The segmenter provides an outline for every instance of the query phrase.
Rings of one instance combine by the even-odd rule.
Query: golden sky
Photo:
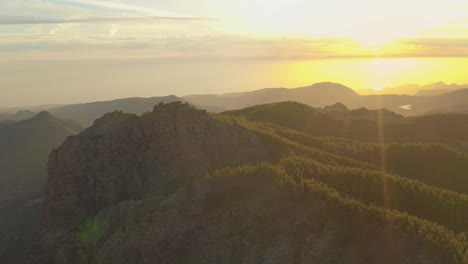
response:
[[[284,0],[238,0],[234,1],[212,0],[164,0],[160,1],[140,0],[105,1],[99,0],[5,0],[0,3],[0,29],[1,39],[0,50],[3,59],[33,59],[52,56],[53,59],[98,57],[191,58],[271,58],[284,59],[298,58],[303,59],[357,57],[431,57],[435,56],[456,57],[468,55],[468,2],[460,0],[396,0],[392,1],[372,0],[330,0],[326,1]],[[23,55],[18,58],[17,52]]]
[[[3,78],[0,72],[0,89],[7,89],[12,96],[22,96],[12,90],[23,90],[32,85],[60,85],[50,81],[43,83],[32,63],[43,62],[46,72],[53,70],[54,61],[70,67],[71,72],[60,71],[66,76],[70,75],[102,84],[102,89],[111,89],[99,77],[73,65],[78,62],[91,65],[96,60],[125,64],[131,71],[132,64],[142,60],[193,65],[200,62],[208,72],[219,66],[219,61],[241,61],[251,66],[253,60],[264,66],[256,68],[260,73],[266,69],[263,61],[273,62],[269,68],[281,64],[282,76],[290,76],[288,80],[273,78],[261,81],[252,76],[248,77],[242,87],[235,88],[226,82],[225,86],[242,91],[255,85],[268,86],[274,79],[280,85],[292,87],[297,84],[324,80],[328,76],[330,81],[341,81],[356,89],[373,88],[410,82],[428,83],[433,81],[468,82],[462,75],[468,53],[468,2],[464,0],[395,0],[391,1],[375,0],[329,0],[325,1],[285,0],[238,0],[234,1],[216,0],[114,0],[0,0],[0,68],[5,68]],[[214,89],[192,76],[190,66],[177,71],[187,83],[192,83],[194,88],[190,90],[174,81],[173,89],[175,94],[199,93]],[[170,82],[157,75],[152,79],[134,72],[128,76],[137,85],[145,86],[165,84],[171,86]],[[24,74],[12,80],[10,75],[20,71]],[[334,74],[324,70],[320,65],[326,67]],[[159,94],[162,90],[147,93]],[[17,65],[13,69],[7,65]],[[291,62],[287,68],[285,62]]]

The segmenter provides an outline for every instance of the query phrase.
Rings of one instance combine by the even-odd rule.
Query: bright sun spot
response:
[[[383,85],[376,85],[378,86],[373,86],[372,89],[376,91],[379,91],[385,88],[385,86]]]
[[[418,68],[420,63],[416,61],[404,59],[373,59],[375,60],[366,61],[364,62],[369,85],[373,89],[378,91],[388,86],[395,80],[399,80],[407,74],[416,68]]]

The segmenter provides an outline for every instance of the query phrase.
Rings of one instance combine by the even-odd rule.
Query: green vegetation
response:
[[[397,237],[404,233],[428,247],[431,252],[448,262],[461,263],[466,263],[466,255],[468,248],[468,242],[465,234],[458,234],[443,226],[411,215],[407,213],[378,206],[364,203],[337,190],[318,180],[312,178],[293,176],[285,171],[282,165],[275,165],[263,163],[256,166],[247,166],[235,168],[227,168],[213,172],[207,178],[212,187],[206,198],[207,206],[215,209],[228,206],[233,203],[245,203],[265,196],[270,197],[270,204],[280,203],[283,199],[306,202],[310,206],[317,204],[317,200],[324,201],[325,207],[335,211],[333,219],[338,219],[344,227],[344,232],[350,232],[350,229],[364,230],[377,222],[383,229],[373,231],[379,234],[371,234],[382,239],[386,231]],[[352,239],[356,242],[366,238],[359,236],[344,236],[349,241],[341,241],[347,245],[352,244]]]
[[[228,115],[242,117],[250,121],[275,124],[301,131],[306,131],[315,135],[329,135],[333,130],[333,133],[339,133],[341,128],[339,122],[327,114],[320,111],[307,105],[293,102],[285,102],[283,103],[278,103],[254,106],[240,110],[228,111],[223,114]]]
[[[440,114],[406,118],[397,115],[387,110],[371,110],[363,109],[334,112],[312,107],[294,102],[282,102],[251,107],[239,110],[225,112],[222,114],[244,119],[248,121],[289,128],[315,136],[339,137],[367,142],[377,143],[383,140],[386,143],[422,142],[443,143],[468,152],[468,147],[462,142],[468,140],[468,115],[458,114]],[[383,132],[383,139],[379,136]]]
[[[81,228],[78,235],[78,241],[82,243],[94,243],[98,241],[106,232],[107,226],[106,222],[102,219],[98,217],[93,217],[89,219],[85,221],[85,222]]]
[[[381,207],[396,209],[407,212],[419,217],[443,224],[458,231],[468,231],[468,196],[430,186],[418,181],[411,180],[400,176],[390,175],[377,171],[373,171],[354,168],[335,166],[328,166],[307,158],[295,157],[289,157],[280,161],[281,166],[291,175],[296,179],[312,179],[322,182],[335,189],[341,193],[367,204],[377,205]]]
[[[382,228],[404,233],[428,247],[447,262],[468,263],[468,157],[463,142],[468,134],[467,115],[446,115],[446,119],[439,115],[414,118],[403,118],[388,112],[379,113],[366,110],[327,112],[294,102],[285,102],[256,106],[236,111],[226,112],[215,117],[258,133],[274,152],[273,159],[268,164],[264,163],[254,167],[228,168],[210,174],[209,179],[216,184],[215,191],[208,196],[207,201],[211,206],[221,205],[227,202],[251,199],[257,189],[270,190],[270,185],[282,186],[301,196],[311,195],[341,212],[349,228],[363,230],[372,223],[378,223]],[[384,134],[383,143],[378,138],[379,123]]]
[[[364,162],[372,164],[379,168],[383,168],[388,172],[423,181],[433,185],[463,193],[468,193],[468,155],[462,152],[453,149],[446,145],[442,145],[438,143],[401,143],[383,144],[364,142],[342,138],[330,137],[316,137],[300,132],[276,126],[269,126],[276,135],[286,138],[294,142],[313,148],[318,149]]]

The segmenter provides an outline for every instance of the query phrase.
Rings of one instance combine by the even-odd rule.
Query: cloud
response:
[[[125,3],[123,2],[128,2],[132,3],[134,1],[124,1],[82,0],[8,0],[4,3],[0,2],[0,13],[20,15],[21,14],[34,14],[40,11],[42,15],[58,16],[57,17],[73,15],[80,13],[91,13],[99,16],[103,14],[121,14],[140,17],[143,16],[170,17],[188,17],[186,15],[176,12],[151,8],[147,6],[151,2],[139,5]],[[1,12],[3,8],[7,12]]]
[[[67,39],[50,36],[45,37],[39,36],[26,40],[19,36],[10,36],[9,40],[3,40],[0,44],[0,56],[5,59],[12,58],[14,54],[21,53],[22,55],[17,57],[22,59],[36,57],[41,54],[43,58],[84,59],[94,58],[109,59],[129,58],[142,59],[209,59],[305,59],[361,57],[366,54],[345,54],[332,52],[329,48],[349,46],[353,48],[356,44],[353,40],[334,38],[260,38],[237,35],[217,35],[166,37],[130,37],[120,33],[120,24],[114,24],[111,28],[107,28],[107,35],[91,36],[84,38],[71,38]]]
[[[57,25],[49,31],[49,35],[55,35],[61,31],[63,31],[69,29],[73,27],[73,24],[59,24]]]
[[[415,38],[405,39],[400,42],[411,45],[416,45],[422,47],[429,48],[427,47],[436,48],[446,48],[461,47],[468,48],[468,38],[436,38],[432,37],[434,38]]]
[[[280,60],[298,59],[302,60],[325,59],[334,58],[338,59],[353,58],[397,57],[401,58],[410,57],[468,57],[468,38],[455,39],[451,38],[423,38],[401,39],[392,43],[396,48],[383,49],[377,56],[373,50],[362,46],[358,41],[346,38],[306,37],[297,38],[271,37],[258,37],[239,35],[218,34],[167,36],[159,34],[128,35],[129,29],[133,34],[133,27],[122,26],[119,21],[115,21],[111,26],[104,24],[100,27],[101,33],[85,36],[76,34],[78,26],[70,24],[60,24],[50,29],[50,35],[39,35],[31,36],[15,34],[0,36],[0,60],[39,60],[43,59],[72,60],[101,59],[162,59],[185,60],[199,59],[206,60],[220,60],[224,59],[245,60],[265,59]],[[69,33],[67,26],[74,26],[73,30]],[[59,31],[63,31],[60,36],[52,35]],[[98,26],[90,25],[95,28]]]
[[[212,19],[205,18],[191,17],[163,17],[159,16],[145,17],[90,17],[86,18],[66,19],[45,18],[41,18],[18,16],[9,16],[7,17],[0,17],[0,25],[26,25],[49,24],[58,24],[81,23],[104,23],[125,22],[166,21],[211,21]]]
[[[118,32],[120,28],[120,25],[118,24],[113,24],[110,30],[109,35],[111,37],[115,37]]]
[[[112,1],[88,0],[65,0],[65,2],[74,3],[95,7],[113,10],[122,11],[133,12],[151,16],[174,17],[184,17],[181,15],[173,12],[156,10],[142,6],[126,4],[120,2]]]
[[[398,41],[402,45],[408,47],[406,51],[400,52],[399,56],[424,57],[468,57],[468,38],[456,38],[434,37],[431,38],[415,38],[403,39]]]

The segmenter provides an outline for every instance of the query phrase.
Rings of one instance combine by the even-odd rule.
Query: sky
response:
[[[153,96],[169,94],[218,93],[281,86],[292,87],[319,81],[339,81],[356,89],[373,88],[377,89],[383,86],[418,82],[423,84],[439,81],[468,83],[463,70],[468,64],[468,2],[464,0],[396,0],[392,1],[372,0],[330,0],[326,1],[284,0],[238,0],[234,1],[216,0],[47,0],[0,0],[0,99],[0,106],[73,102],[133,96]]]

